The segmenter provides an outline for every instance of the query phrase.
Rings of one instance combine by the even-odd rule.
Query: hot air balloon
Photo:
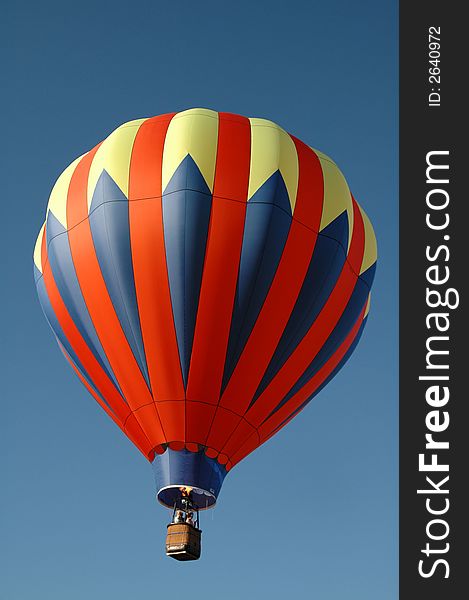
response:
[[[376,241],[369,219],[351,194],[344,177],[334,162],[270,121],[203,109],[190,110],[127,122],[65,169],[53,188],[34,252],[35,279],[40,302],[63,354],[90,393],[154,467],[159,502],[173,509],[173,521],[168,527],[167,553],[182,560],[198,558],[200,547],[199,511],[215,506],[226,473],[288,423],[335,376],[355,348],[366,322],[376,261]]]

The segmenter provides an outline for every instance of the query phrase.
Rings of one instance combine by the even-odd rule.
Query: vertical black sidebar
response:
[[[468,515],[469,511],[469,421],[467,417],[469,377],[467,277],[469,272],[469,199],[468,100],[469,78],[468,25],[462,14],[462,2],[400,2],[400,600],[456,600],[468,595],[469,561]]]

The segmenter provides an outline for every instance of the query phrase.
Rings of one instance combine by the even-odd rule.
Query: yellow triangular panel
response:
[[[132,150],[135,138],[139,128],[146,119],[139,119],[124,124],[119,127],[108,136],[103,142],[97,151],[93,159],[89,173],[87,194],[88,210],[90,209],[94,191],[98,180],[104,169],[108,173],[127,198],[128,196],[129,173]]]
[[[320,226],[320,232],[346,210],[348,217],[349,229],[348,244],[350,244],[353,228],[353,207],[351,194],[345,178],[335,163],[326,155],[313,148],[319,159],[323,173],[324,183],[324,199],[322,216]]]
[[[34,263],[35,265],[41,273],[43,272],[42,267],[41,253],[42,243],[45,227],[45,222],[41,228],[38,235],[35,246],[33,256]]]
[[[165,140],[162,165],[162,187],[164,191],[175,172],[188,153],[197,165],[209,189],[213,191],[218,139],[218,113],[208,109],[197,108],[183,111],[175,115],[169,125]]]
[[[364,317],[364,320],[367,316],[369,312],[371,303],[371,292],[368,296],[367,304],[365,310],[363,319]]]
[[[360,271],[360,274],[364,272],[377,261],[377,243],[374,231],[370,221],[367,215],[360,205],[359,207],[362,215],[364,225],[365,239],[364,254],[362,263]]]
[[[83,155],[72,162],[62,173],[57,180],[51,192],[47,208],[46,215],[48,211],[52,212],[56,219],[67,229],[67,220],[66,216],[67,210],[67,199],[68,191],[71,179],[76,168]]]
[[[298,184],[298,158],[295,145],[288,133],[271,121],[257,118],[251,118],[251,154],[250,173],[248,193],[248,201],[261,186],[278,170],[282,175],[289,197],[292,213],[295,207]]]

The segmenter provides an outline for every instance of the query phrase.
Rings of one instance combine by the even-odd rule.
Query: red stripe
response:
[[[235,294],[243,236],[249,178],[251,133],[249,119],[220,112],[219,119],[218,140],[213,197],[205,259],[186,395],[187,399],[217,405],[219,399]],[[188,439],[204,443],[208,432],[204,426],[200,427],[188,420],[186,425]]]
[[[220,405],[241,415],[245,413],[276,348],[293,309],[305,277],[314,248],[322,212],[323,198],[323,178],[319,158],[302,144],[294,140],[297,148],[299,163],[299,178],[296,205],[298,213],[311,225],[311,230],[294,219],[292,223],[282,256],[269,292],[249,339],[220,401]],[[225,431],[226,440],[233,431]],[[312,209],[303,208],[302,204],[308,204]]]
[[[116,314],[102,275],[94,247],[88,215],[87,190],[89,170],[97,149],[97,147],[84,157],[75,170],[70,181],[67,200],[67,224],[77,223],[69,232],[70,248],[75,269],[85,302],[98,336],[127,402],[133,412],[142,405],[152,404],[152,410],[145,420],[138,414],[137,419],[146,435],[154,446],[166,441],[152,397],[134,357]]]
[[[133,147],[130,166],[129,195],[129,215],[132,256],[136,293],[143,339],[151,386],[155,400],[175,400],[184,399],[184,390],[172,309],[166,261],[163,226],[162,205],[162,162],[165,138],[172,114],[146,120],[139,129]],[[179,439],[183,439],[184,418],[180,425],[180,435]]]

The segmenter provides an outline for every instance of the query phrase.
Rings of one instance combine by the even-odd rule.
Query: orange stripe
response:
[[[115,311],[103,278],[95,251],[88,217],[87,188],[89,170],[97,148],[85,156],[77,166],[70,182],[67,200],[67,224],[77,223],[69,232],[70,248],[75,269],[85,302],[98,336],[127,402],[134,412],[138,407],[154,402],[151,394],[139,369]],[[144,432],[154,446],[166,441],[154,403],[153,412],[144,419],[139,416],[137,418]]]
[[[219,400],[236,287],[243,236],[249,178],[251,134],[249,120],[220,112],[219,117],[218,142],[213,197],[205,259],[187,388],[187,399],[213,404],[217,404]],[[203,431],[192,431],[191,423],[187,423],[191,439],[197,439],[197,434]],[[206,439],[201,439],[199,443],[204,443]]]
[[[186,441],[203,445],[207,436],[217,408],[216,405],[212,405],[201,402],[187,400],[185,403],[186,419]]]
[[[166,437],[168,442],[172,442],[177,441],[181,442],[185,441],[184,429],[185,413],[185,402],[184,398],[179,400],[159,401],[158,404],[158,411],[165,430]]]
[[[184,390],[173,317],[167,270],[164,239],[161,195],[162,158],[166,133],[172,114],[146,120],[137,133],[131,158],[129,189],[129,215],[132,257],[136,290],[143,340],[152,390],[155,400],[175,400],[184,399]],[[180,428],[182,439],[184,422],[182,421]]]

